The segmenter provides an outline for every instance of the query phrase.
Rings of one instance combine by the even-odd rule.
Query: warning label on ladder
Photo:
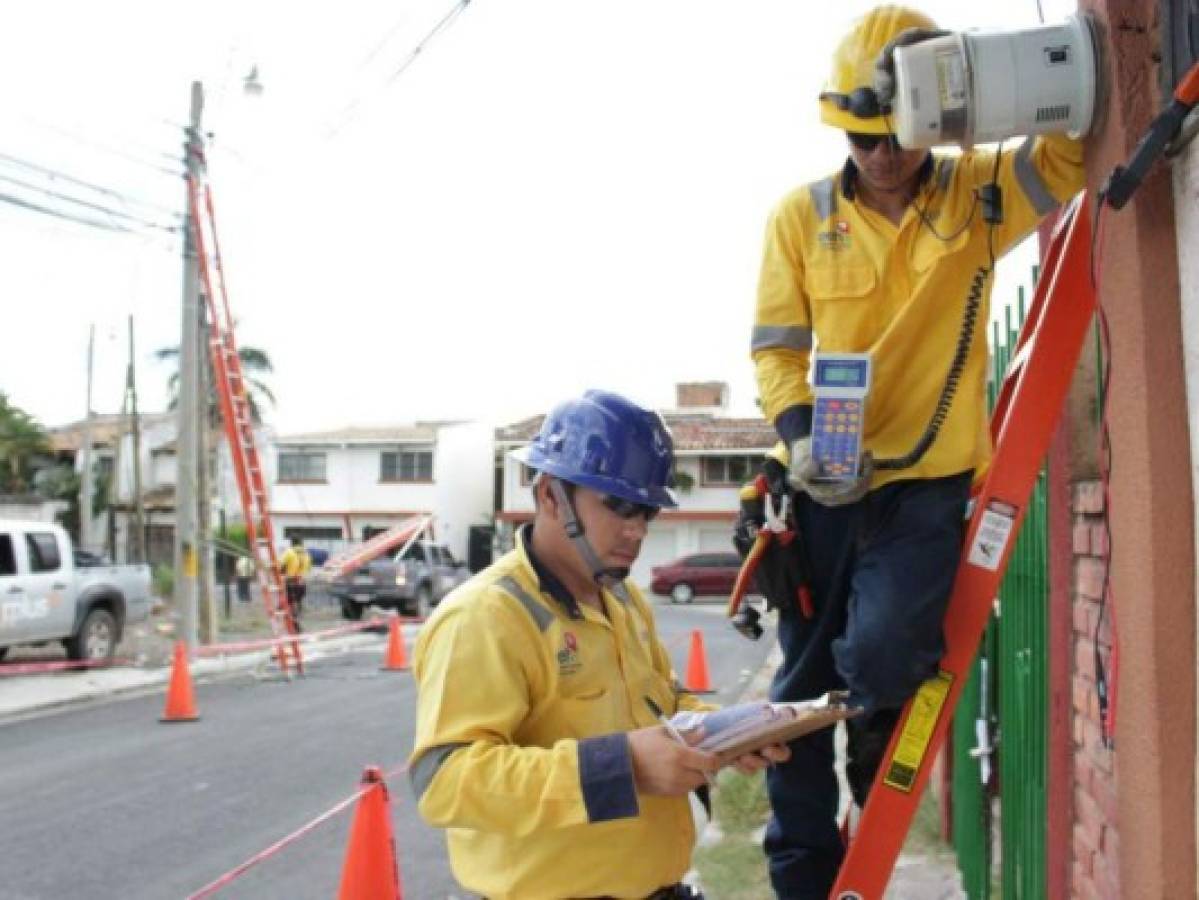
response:
[[[925,681],[913,699],[897,743],[894,755],[887,769],[884,784],[906,793],[912,790],[928,749],[936,725],[953,681],[953,674],[941,670],[938,675]]]
[[[993,499],[982,512],[980,524],[970,548],[967,560],[970,564],[992,571],[997,571],[1013,531],[1017,512],[1016,507],[1002,501]]]

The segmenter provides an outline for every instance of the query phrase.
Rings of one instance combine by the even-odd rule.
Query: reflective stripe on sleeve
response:
[[[426,791],[437,773],[448,757],[458,749],[469,746],[467,743],[454,743],[432,747],[424,753],[409,767],[409,778],[411,787],[418,803]]]
[[[529,595],[519,583],[512,576],[506,576],[496,581],[496,586],[519,601],[533,619],[540,631],[545,632],[553,620],[553,615]]]
[[[639,812],[628,738],[623,732],[579,740],[578,755],[581,787],[589,821],[594,823],[638,816]]]
[[[939,160],[937,180],[939,189],[943,192],[947,190],[951,181],[955,166],[954,159],[947,157],[943,157]]]
[[[758,325],[753,327],[752,338],[752,352],[768,349],[784,349],[797,351],[810,350],[812,346],[812,328],[801,326],[778,326]]]
[[[818,217],[822,221],[830,217],[836,209],[836,197],[837,179],[831,176],[810,185],[810,197]]]
[[[1014,162],[1014,171],[1021,188],[1039,216],[1044,216],[1053,211],[1058,205],[1032,161],[1031,154],[1035,140],[1027,139],[1017,151]]]

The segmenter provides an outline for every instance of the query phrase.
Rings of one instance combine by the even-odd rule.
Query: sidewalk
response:
[[[176,630],[168,610],[127,628],[115,656],[130,660],[130,665],[30,675],[0,675],[0,721],[98,698],[155,690],[168,683]],[[192,677],[197,680],[259,669],[276,673],[269,649],[193,659],[190,669]],[[221,643],[232,643],[272,637],[260,606],[234,602],[231,619],[222,619]],[[382,643],[383,637],[365,632],[305,642],[303,652],[306,663],[358,647]],[[41,647],[15,648],[5,662],[18,663],[66,660],[58,643]],[[309,633],[345,624],[337,614],[336,607],[318,605],[305,611],[304,624]]]

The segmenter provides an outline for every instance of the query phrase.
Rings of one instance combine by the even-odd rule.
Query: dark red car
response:
[[[706,595],[726,596],[730,594],[741,565],[741,558],[734,552],[703,552],[684,556],[667,564],[651,568],[651,590],[656,594],[670,597],[673,603],[690,603],[694,597]]]

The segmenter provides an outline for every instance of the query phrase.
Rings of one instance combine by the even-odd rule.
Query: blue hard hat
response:
[[[561,403],[546,416],[539,433],[530,444],[513,452],[513,457],[530,467],[565,481],[636,503],[657,507],[676,507],[677,503],[670,489],[674,462],[673,441],[669,431],[659,414],[640,407],[620,395],[591,389],[580,398]]]

